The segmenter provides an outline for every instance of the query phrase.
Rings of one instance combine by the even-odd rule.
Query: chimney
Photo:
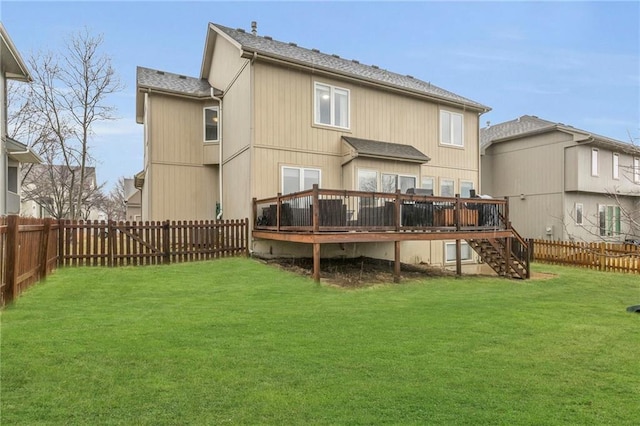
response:
[[[257,23],[256,21],[252,21],[251,24],[251,31],[254,36],[257,35]]]

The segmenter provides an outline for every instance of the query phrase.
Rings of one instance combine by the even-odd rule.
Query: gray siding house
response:
[[[557,240],[595,241],[603,240],[615,242],[638,237],[640,233],[638,226],[640,219],[640,147],[602,136],[564,124],[544,120],[534,116],[525,115],[514,120],[485,127],[480,130],[481,150],[481,192],[496,197],[509,197],[510,215],[513,224],[524,237]]]

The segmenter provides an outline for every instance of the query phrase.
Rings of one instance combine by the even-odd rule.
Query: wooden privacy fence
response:
[[[535,239],[533,243],[533,259],[537,262],[570,265],[605,271],[617,272],[640,273],[640,246],[616,243],[596,242],[591,243],[581,242],[569,242],[541,240]]]
[[[27,288],[42,279],[57,267],[58,257],[58,238],[59,226],[58,222],[50,219],[43,220],[39,219],[22,218],[17,216],[0,217],[0,306],[11,301]]]
[[[194,261],[239,255],[248,255],[248,242],[249,230],[248,219],[242,220],[212,221],[115,222],[95,221],[61,221],[59,245],[60,257],[59,264],[66,266],[110,266],[145,265]]]
[[[249,254],[249,220],[205,221],[121,222],[105,221],[77,221],[23,218],[16,216],[0,217],[0,306],[5,305],[19,295],[24,289],[37,282],[58,266],[116,266],[161,264],[185,262]]]

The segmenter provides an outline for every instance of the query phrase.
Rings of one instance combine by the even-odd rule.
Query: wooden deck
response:
[[[493,245],[497,251],[503,251],[507,271],[513,256],[507,256],[515,247],[519,253],[513,261],[517,264],[525,262],[522,251],[527,245],[512,228],[508,218],[508,201],[504,199],[492,199],[428,196],[409,194],[368,192],[322,189],[315,186],[310,190],[253,201],[254,219],[253,238],[313,244],[314,266],[314,279],[319,280],[320,262],[320,244],[332,243],[395,242],[395,271],[398,278],[400,270],[400,241],[456,240],[457,254],[457,273],[461,273],[460,241],[501,241]],[[528,277],[528,259],[525,272]],[[517,238],[516,243],[512,245],[512,238]]]

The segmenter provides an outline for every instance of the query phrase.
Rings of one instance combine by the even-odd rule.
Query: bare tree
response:
[[[37,150],[50,165],[59,164],[66,168],[64,175],[64,184],[57,185],[55,180],[45,185],[40,181],[46,177],[52,179],[59,173],[54,166],[48,176],[41,175],[29,182],[27,174],[23,175],[23,183],[40,184],[52,190],[58,185],[58,195],[64,195],[66,207],[59,206],[55,211],[75,219],[81,218],[89,209],[83,207],[83,203],[91,201],[93,190],[91,185],[87,185],[87,169],[93,162],[90,152],[90,142],[97,122],[115,119],[115,108],[107,103],[108,96],[123,89],[109,56],[102,53],[103,35],[94,36],[86,29],[69,36],[64,50],[60,52],[39,52],[28,60],[34,81],[20,100],[16,99],[9,115],[13,118],[13,133],[19,133],[31,125],[38,130]]]
[[[123,221],[126,217],[126,203],[125,192],[124,177],[120,177],[117,182],[108,195],[104,195],[102,199],[100,208],[107,216],[108,220]]]

